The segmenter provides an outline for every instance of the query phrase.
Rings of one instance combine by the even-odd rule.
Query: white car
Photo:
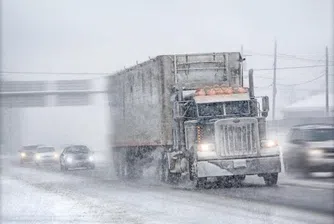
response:
[[[50,146],[39,146],[36,151],[35,157],[34,160],[36,165],[38,166],[42,164],[58,164],[59,162],[59,156],[56,151],[54,147]]]

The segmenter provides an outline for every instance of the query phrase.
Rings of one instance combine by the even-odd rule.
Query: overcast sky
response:
[[[58,72],[113,72],[124,67],[160,54],[208,52],[239,51],[243,44],[244,53],[252,56],[247,56],[247,69],[272,68],[273,62],[274,40],[277,39],[278,58],[277,67],[319,65],[324,65],[325,53],[325,45],[329,47],[331,66],[334,62],[333,51],[333,0],[197,0],[118,0],[2,0],[1,14],[2,62],[1,71]],[[278,93],[278,108],[282,108],[296,97],[302,97],[309,94],[309,90],[324,88],[324,77],[306,84],[291,86],[286,85],[299,84],[315,78],[324,73],[325,67],[277,71]],[[271,96],[272,70],[255,72],[256,94]],[[6,75],[6,79],[64,79],[69,76],[57,77],[46,75]],[[329,73],[333,75],[332,65]],[[287,55],[291,55],[302,59],[297,59]],[[331,77],[331,87],[333,82]]]
[[[333,5],[331,0],[225,0],[170,0],[166,1],[148,0],[139,1],[135,0],[121,1],[99,0],[2,0],[2,70],[16,71],[77,72],[112,72],[159,54],[199,52],[240,51],[242,45],[246,54],[251,54],[247,60],[247,68],[272,68],[273,61],[274,39],[278,41],[278,54],[284,54],[295,55],[302,58],[310,58],[315,60],[295,60],[290,57],[278,56],[278,67],[304,65],[324,64],[324,57],[326,44],[330,49],[331,60],[333,60]],[[282,84],[294,84],[314,77],[324,70],[323,68],[278,71],[278,78]],[[257,73],[259,77],[256,83],[259,87],[270,84],[272,71],[262,71]],[[30,80],[40,76],[29,76]],[[260,74],[267,77],[260,79]],[[270,54],[266,56],[258,54]]]

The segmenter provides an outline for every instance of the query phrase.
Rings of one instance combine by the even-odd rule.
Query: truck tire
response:
[[[127,179],[138,179],[142,177],[143,173],[142,167],[140,165],[140,160],[142,160],[144,156],[142,151],[139,149],[127,149],[125,164],[126,164],[126,172],[125,174]]]
[[[136,163],[132,160],[126,160],[126,174],[125,174],[127,179],[135,179],[137,178],[135,164],[133,163]]]
[[[233,182],[230,180],[233,180],[229,177],[219,177],[217,178],[218,182],[218,187],[227,188],[232,188],[233,186]]]
[[[160,167],[161,171],[160,172],[160,180],[164,183],[176,185],[179,183],[181,175],[179,174],[175,174],[170,172],[168,166],[168,161],[167,152],[163,151],[162,154],[160,162]]]
[[[278,173],[267,173],[269,174],[265,174],[263,177],[266,185],[269,186],[277,185],[278,179]]]
[[[205,178],[199,178],[197,174],[197,160],[192,156],[190,156],[190,160],[189,164],[190,168],[189,167],[190,173],[190,181],[192,181],[192,185],[196,188],[201,189],[206,187],[207,179]]]
[[[238,187],[242,186],[242,184],[246,177],[246,175],[237,175],[230,177],[226,178],[222,178],[221,186],[229,188],[234,187]]]
[[[115,148],[113,148],[112,151],[112,156],[113,166],[117,177],[121,179],[124,178],[125,174],[125,158],[124,154],[126,154],[119,149]]]
[[[159,170],[160,181],[164,183],[169,183],[170,175],[169,177],[170,173],[168,169],[167,153],[165,152],[161,152],[161,157],[159,162],[160,172]]]

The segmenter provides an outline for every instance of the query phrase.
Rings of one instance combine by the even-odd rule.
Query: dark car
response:
[[[294,172],[302,173],[306,177],[312,172],[334,172],[334,126],[325,124],[311,124],[309,125],[304,125],[294,126],[290,131],[288,138],[288,146],[286,151],[284,154],[284,163],[287,172],[295,173]]]
[[[26,145],[28,146],[24,146],[19,150],[20,156],[20,164],[22,164],[28,162],[34,162],[35,156],[35,155],[37,148],[41,145]]]
[[[60,169],[63,170],[67,170],[70,168],[79,168],[83,167],[93,169],[95,168],[95,166],[93,154],[94,154],[87,146],[83,145],[70,145],[72,146],[67,146],[63,151],[60,156]]]

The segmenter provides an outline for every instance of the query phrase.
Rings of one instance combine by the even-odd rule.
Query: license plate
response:
[[[234,160],[233,163],[234,168],[241,168],[246,167],[246,160]]]

